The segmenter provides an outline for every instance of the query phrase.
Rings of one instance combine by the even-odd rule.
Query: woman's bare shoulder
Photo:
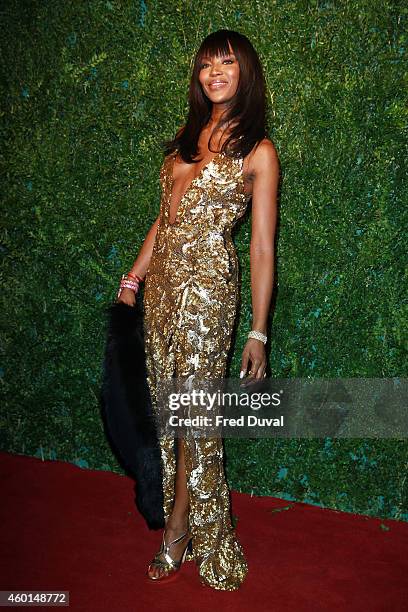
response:
[[[247,179],[253,180],[255,176],[271,170],[272,169],[276,169],[279,173],[279,160],[276,148],[273,142],[268,138],[264,138],[256,144],[247,157],[245,161]]]
[[[270,138],[262,138],[255,146],[250,155],[250,164],[251,174],[257,174],[271,169],[272,168],[279,168],[279,157],[275,146]]]
[[[278,159],[278,154],[275,146],[271,139],[267,138],[264,138],[255,146],[252,152],[252,158],[254,162],[257,165],[263,166],[277,163],[279,158]]]

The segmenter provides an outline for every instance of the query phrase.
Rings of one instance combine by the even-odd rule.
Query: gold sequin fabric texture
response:
[[[245,212],[249,198],[244,191],[243,158],[232,158],[223,152],[217,153],[192,182],[179,203],[174,222],[170,223],[170,203],[173,184],[173,168],[176,152],[165,157],[160,173],[162,192],[158,226],[150,264],[145,277],[144,294],[146,363],[153,408],[157,410],[156,388],[159,380],[176,376],[201,380],[224,377],[238,303],[238,262],[231,234],[232,227]],[[231,522],[230,498],[223,465],[223,439],[192,436],[188,431],[184,438],[186,475],[189,500],[189,519],[193,550],[185,558],[196,562],[201,582],[217,590],[237,590],[247,574],[248,568],[244,553]],[[163,478],[164,508],[165,521],[170,516],[174,502],[177,447],[181,440],[167,434],[160,437]]]

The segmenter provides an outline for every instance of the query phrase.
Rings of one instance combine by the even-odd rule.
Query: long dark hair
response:
[[[230,106],[214,129],[214,131],[231,121],[233,126],[231,132],[223,145],[221,150],[232,156],[240,156],[244,157],[252,150],[255,145],[267,135],[266,120],[266,106],[265,81],[261,64],[258,56],[253,46],[246,36],[235,31],[223,29],[212,33],[204,39],[196,54],[189,89],[189,110],[187,120],[184,127],[176,134],[175,138],[164,143],[166,155],[176,150],[186,163],[194,163],[194,159],[198,154],[198,141],[200,133],[211,117],[212,103],[204,93],[199,80],[200,66],[204,57],[226,56],[230,54],[229,43],[239,63],[240,71],[238,87]]]

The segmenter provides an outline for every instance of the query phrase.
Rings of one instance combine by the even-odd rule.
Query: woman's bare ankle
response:
[[[170,531],[176,533],[182,533],[188,530],[188,514],[182,514],[180,515],[178,514],[174,516],[170,516],[167,522],[165,527],[166,531]]]

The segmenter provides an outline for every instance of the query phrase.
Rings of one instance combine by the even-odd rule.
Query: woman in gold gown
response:
[[[167,145],[166,154],[160,173],[162,192],[159,214],[149,231],[129,274],[144,280],[145,337],[148,380],[154,408],[157,401],[156,393],[159,380],[174,377],[193,377],[199,380],[222,378],[226,375],[226,365],[238,303],[238,262],[231,234],[232,227],[244,213],[252,196],[252,228],[250,252],[253,318],[252,329],[242,354],[241,374],[260,379],[265,375],[266,361],[265,347],[267,319],[273,287],[277,188],[279,176],[279,163],[274,145],[265,135],[265,85],[259,58],[248,39],[235,31],[221,30],[206,37],[196,54],[189,92],[190,109],[186,124]],[[160,439],[163,474],[165,528],[160,549],[149,566],[147,573],[149,580],[165,581],[176,575],[184,559],[196,561],[201,583],[220,590],[235,590],[241,585],[248,571],[246,558],[232,526],[229,493],[223,466],[222,438],[196,437],[187,433],[183,438],[164,435]],[[135,302],[135,288],[122,288],[119,299],[131,305]]]

